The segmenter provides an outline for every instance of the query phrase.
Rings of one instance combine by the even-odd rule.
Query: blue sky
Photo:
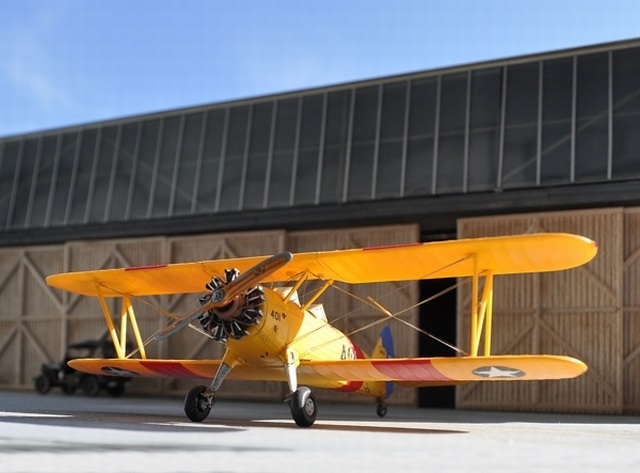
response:
[[[640,37],[640,2],[633,0],[303,0],[2,0],[0,7],[0,137],[127,116],[403,73]]]

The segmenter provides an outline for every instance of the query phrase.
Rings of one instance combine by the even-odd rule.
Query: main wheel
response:
[[[96,376],[92,375],[85,375],[80,382],[80,387],[84,395],[88,396],[93,397],[97,396],[100,390],[100,384],[99,380]]]
[[[34,386],[36,391],[41,394],[46,394],[50,391],[51,387],[51,382],[49,378],[43,375],[38,375],[34,380]]]
[[[207,418],[215,401],[215,400],[212,396],[210,400],[202,394],[207,390],[206,386],[200,385],[192,388],[185,397],[184,408],[185,413],[190,420],[194,422],[201,422]]]
[[[317,415],[317,405],[314,395],[308,387],[299,387],[293,394],[290,401],[290,405],[292,417],[298,426],[303,427],[310,427],[315,422]]]
[[[387,407],[383,404],[381,403],[377,405],[376,413],[377,412],[378,417],[385,417],[387,414]]]

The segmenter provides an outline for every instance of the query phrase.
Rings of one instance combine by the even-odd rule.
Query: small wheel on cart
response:
[[[106,389],[109,396],[114,397],[120,397],[124,394],[125,390],[125,388],[124,384],[117,384],[112,386],[108,386]]]
[[[84,395],[88,396],[93,397],[97,396],[100,390],[100,383],[97,377],[93,375],[84,376],[80,382],[80,387]]]
[[[50,391],[52,384],[49,378],[43,375],[38,375],[34,380],[34,387],[36,391],[40,394],[45,395]]]

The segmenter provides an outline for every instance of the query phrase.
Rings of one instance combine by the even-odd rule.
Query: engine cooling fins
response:
[[[237,297],[225,306],[212,308],[205,312],[200,320],[201,327],[211,335],[213,339],[224,343],[230,338],[239,340],[248,335],[248,327],[259,324],[263,314],[261,306],[265,299],[263,289],[259,286],[255,286]],[[226,283],[216,276],[205,286],[211,292],[201,297],[199,302],[203,306],[207,306],[216,291],[233,282],[240,273],[235,269],[225,271]]]

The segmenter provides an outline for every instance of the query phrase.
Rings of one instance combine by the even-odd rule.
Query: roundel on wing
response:
[[[471,372],[476,376],[491,379],[499,379],[520,378],[525,376],[526,374],[524,371],[517,369],[504,366],[484,366],[475,369]]]

